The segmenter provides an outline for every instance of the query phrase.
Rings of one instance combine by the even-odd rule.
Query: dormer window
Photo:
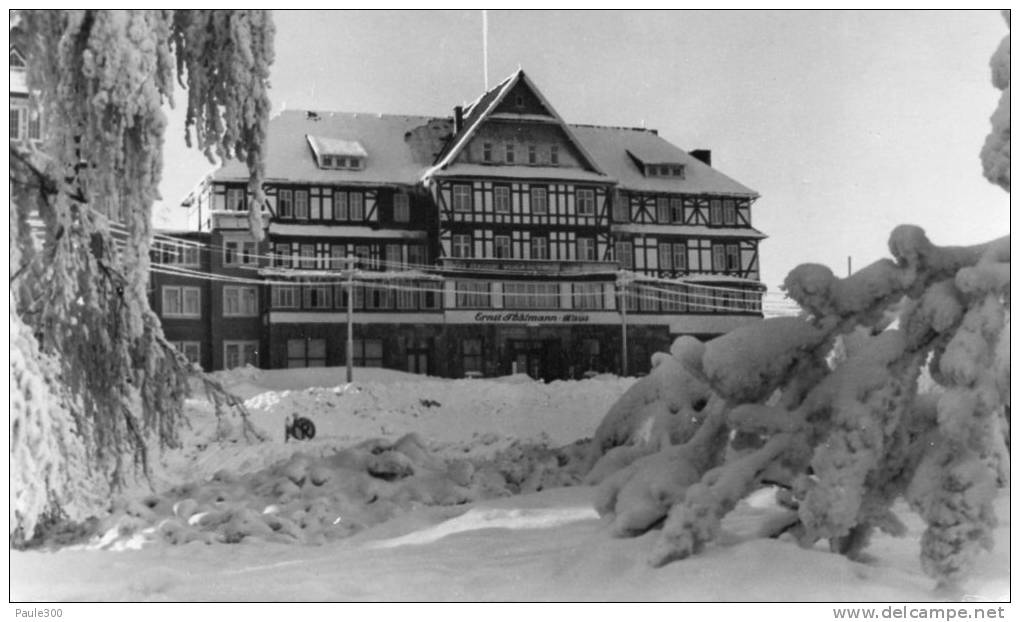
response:
[[[364,168],[364,163],[367,153],[362,145],[357,141],[308,135],[305,135],[320,168],[326,169],[357,170]]]
[[[651,177],[672,177],[680,179],[685,179],[685,166],[676,164],[649,164],[645,166],[646,176]]]
[[[506,143],[505,148],[505,159],[506,163],[511,164],[515,162],[515,148],[513,143]]]
[[[483,143],[483,162],[492,162],[492,158],[493,154],[492,149],[492,143],[485,142],[487,143]]]
[[[555,165],[559,165],[559,147],[556,145],[550,145],[550,164]]]
[[[517,95],[515,98],[515,106],[518,108],[523,108],[525,104],[524,97],[521,95]]]

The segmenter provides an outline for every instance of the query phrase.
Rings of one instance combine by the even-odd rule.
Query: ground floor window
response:
[[[224,341],[224,369],[230,369],[250,364],[254,366],[258,366],[258,353],[259,341]]]
[[[303,339],[291,339],[287,341],[287,367],[292,368],[315,367],[324,367],[326,363],[326,344],[325,339]]]
[[[188,361],[195,364],[201,364],[201,344],[197,341],[173,341],[172,344],[177,350],[184,354]]]
[[[462,367],[465,373],[481,373],[483,364],[482,351],[482,341],[479,339],[466,339],[461,342]]]
[[[382,340],[376,339],[355,339],[353,342],[353,362],[355,366],[364,367],[383,367],[383,347]]]

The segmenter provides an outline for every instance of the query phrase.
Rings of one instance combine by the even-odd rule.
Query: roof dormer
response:
[[[638,167],[644,176],[650,178],[660,178],[685,179],[686,173],[686,165],[682,162],[676,161],[669,157],[670,154],[647,152],[649,153],[638,153],[634,150],[628,149],[627,153]]]
[[[367,153],[363,146],[357,141],[309,135],[305,136],[315,156],[319,168],[328,169],[351,170],[362,170],[366,167]]]

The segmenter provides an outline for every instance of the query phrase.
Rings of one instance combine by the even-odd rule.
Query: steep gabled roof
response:
[[[531,91],[553,119],[561,128],[587,165],[597,174],[605,175],[596,159],[592,157],[564,121],[527,76],[521,68],[516,72],[482,95],[466,110],[463,126],[452,138],[447,147],[439,156],[434,166],[427,172],[426,176],[451,164],[466,146],[481,124],[491,115],[518,83],[522,83]]]
[[[715,194],[757,197],[758,193],[709,166],[662,138],[653,131],[637,128],[608,127],[575,125],[570,128],[604,169],[607,174],[617,181],[621,188],[646,192]],[[668,162],[684,165],[684,178],[668,177],[646,177],[631,154],[639,154],[650,162]]]
[[[450,119],[419,116],[329,112],[311,113],[303,110],[289,110],[281,113],[270,120],[268,129],[265,177],[268,182],[340,184],[415,184],[434,159],[445,137],[453,131]],[[355,170],[319,168],[307,136],[313,136],[318,144],[338,148],[352,148],[355,142],[367,155],[367,163],[363,168]],[[213,181],[247,181],[249,175],[245,163],[235,160],[230,160],[212,174]]]

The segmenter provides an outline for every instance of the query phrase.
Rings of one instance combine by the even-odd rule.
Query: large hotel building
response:
[[[304,111],[284,111],[269,122],[264,240],[256,242],[248,230],[247,169],[232,161],[203,179],[182,205],[188,210],[189,230],[160,232],[153,246],[152,302],[168,338],[208,371],[250,364],[264,368],[344,365],[346,361],[348,295],[353,299],[353,363],[451,377],[521,373],[544,379],[579,377],[590,372],[647,372],[652,352],[665,349],[680,334],[707,339],[762,316],[758,245],[764,235],[752,226],[751,207],[758,194],[713,168],[708,150],[682,151],[650,129],[566,124],[525,73],[520,70],[448,117]]]

